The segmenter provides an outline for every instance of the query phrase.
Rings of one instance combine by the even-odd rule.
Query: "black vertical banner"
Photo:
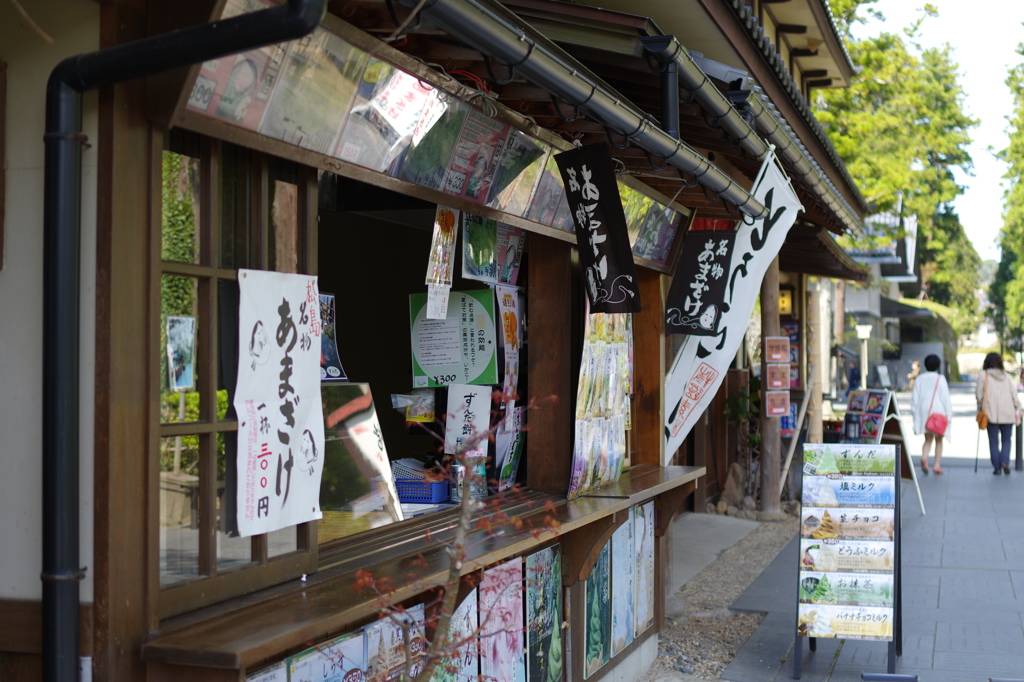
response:
[[[610,147],[606,144],[585,146],[561,153],[555,156],[565,187],[567,201],[573,217],[578,246],[584,271],[591,312],[614,313],[628,313],[641,311],[636,271],[629,242],[626,221],[618,189]]]
[[[718,326],[726,304],[725,296],[737,231],[701,231],[688,232],[666,302],[666,333],[679,333],[697,336],[715,336],[719,334]]]

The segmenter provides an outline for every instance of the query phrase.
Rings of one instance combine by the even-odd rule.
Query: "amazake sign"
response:
[[[773,154],[768,154],[755,181],[753,196],[768,209],[768,217],[749,223],[745,220],[739,224],[729,265],[725,294],[714,336],[688,336],[677,354],[666,381],[665,396],[669,409],[665,416],[666,447],[663,455],[667,464],[696,421],[711,402],[741,344],[765,271],[779,251],[797,215],[803,208],[785,173],[778,167]],[[706,237],[698,232],[689,234],[688,238],[705,241]]]

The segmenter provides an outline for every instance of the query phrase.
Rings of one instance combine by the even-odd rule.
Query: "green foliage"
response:
[[[954,168],[969,175],[974,164],[966,148],[977,121],[964,112],[965,97],[951,45],[924,49],[917,40],[927,19],[938,14],[934,7],[926,4],[917,19],[900,33],[887,32],[859,41],[852,40],[849,29],[867,16],[881,17],[871,6],[874,0],[834,0],[831,5],[836,21],[846,38],[852,60],[860,70],[849,88],[820,90],[815,101],[816,114],[861,191],[876,211],[918,217],[918,246],[924,294],[950,309],[945,316],[960,336],[975,331],[980,313],[977,297],[981,261],[951,205],[953,200],[965,190],[954,177]],[[903,236],[900,228],[843,245],[869,251]]]
[[[977,329],[981,313],[977,293],[980,287],[981,260],[965,232],[957,214],[951,208],[945,208],[934,216],[933,225],[926,240],[920,240],[921,278],[930,300],[950,308],[949,320],[958,337],[968,336]]]
[[[1014,110],[1009,119],[1009,146],[1000,152],[1000,158],[1008,164],[1008,170],[1005,176],[1011,185],[1004,195],[1004,214],[1000,237],[1001,258],[988,291],[990,305],[986,312],[1004,345],[1013,350],[1024,350],[1024,284],[1021,280],[1024,275],[1024,196],[1024,115],[1024,64],[1018,64],[1011,69],[1006,81],[1014,99]],[[1024,55],[1024,43],[1017,48],[1018,54]]]
[[[200,421],[200,396],[198,392],[184,392],[185,404],[184,417],[181,416],[180,407],[181,393],[177,391],[163,391],[161,398],[161,422],[166,423],[179,423]],[[199,452],[199,435],[194,434],[181,436],[180,470],[185,473],[198,474]],[[161,440],[160,463],[162,471],[173,471],[174,451],[176,444],[176,438],[166,438]],[[223,480],[225,475],[225,444],[223,438],[217,441],[218,467],[218,480]],[[222,418],[226,414],[228,406],[227,390],[217,391],[217,417]]]

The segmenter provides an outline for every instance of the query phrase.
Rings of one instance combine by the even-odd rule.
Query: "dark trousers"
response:
[[[1004,465],[1009,465],[1011,442],[1011,436],[1013,424],[1002,424],[990,423],[987,427],[987,431],[989,442],[991,460],[994,469],[997,469]]]

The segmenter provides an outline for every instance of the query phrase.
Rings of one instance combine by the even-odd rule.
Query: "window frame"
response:
[[[195,264],[162,260],[162,152],[172,149],[167,136],[155,131],[152,144],[151,219],[150,340],[150,436],[149,440],[150,486],[149,523],[150,593],[156,596],[156,610],[162,620],[268,587],[317,571],[317,523],[313,521],[295,526],[297,550],[270,558],[267,534],[252,537],[249,564],[217,574],[216,497],[216,434],[237,432],[237,419],[217,419],[217,347],[218,283],[237,282],[237,269],[220,264],[221,231],[220,188],[221,152],[229,143],[181,130],[188,142],[198,145],[200,198],[198,233],[199,256]],[[200,440],[199,485],[199,577],[164,587],[160,585],[160,440],[179,435],[198,435]],[[201,393],[199,421],[181,423],[161,423],[160,406],[163,383],[160,360],[161,282],[164,275],[190,277],[198,281],[196,304],[197,327],[201,330],[196,344],[197,390]],[[264,270],[269,262],[268,188],[271,157],[255,150],[245,150],[250,154],[249,267]],[[317,270],[317,171],[289,160],[280,161],[295,168],[297,189],[297,272],[315,275]]]

